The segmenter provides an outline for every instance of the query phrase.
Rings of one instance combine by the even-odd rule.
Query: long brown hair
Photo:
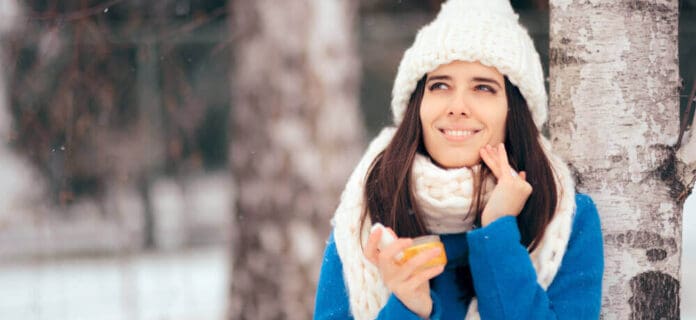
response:
[[[404,117],[393,138],[384,151],[375,158],[367,175],[364,194],[366,202],[361,219],[361,228],[369,215],[372,223],[379,222],[393,229],[399,237],[414,237],[429,233],[422,213],[414,199],[411,187],[411,169],[416,153],[428,154],[424,146],[419,111],[425,87],[426,75],[418,83],[410,98]],[[521,236],[521,243],[531,251],[536,247],[555,212],[558,193],[551,165],[539,142],[540,133],[535,124],[526,102],[520,91],[505,76],[505,85],[508,107],[508,113],[505,126],[505,146],[511,166],[518,171],[526,171],[526,179],[533,186],[533,191],[516,220]],[[483,161],[482,168],[474,186],[475,200],[470,213],[476,214],[478,223],[483,207],[482,194],[485,187],[485,179],[492,174]]]

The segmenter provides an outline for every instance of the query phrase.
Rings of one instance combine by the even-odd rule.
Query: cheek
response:
[[[489,114],[487,118],[489,119],[488,124],[490,128],[492,133],[491,142],[495,143],[504,142],[506,124],[507,114],[507,107],[499,111]]]
[[[427,150],[434,147],[433,145],[436,133],[433,128],[432,125],[436,118],[436,114],[434,113],[432,108],[428,108],[427,104],[422,104],[419,112],[422,138]],[[431,149],[427,152],[431,153]]]
[[[499,137],[500,138],[500,142],[504,142],[505,135],[506,129],[506,124],[507,114],[505,114],[499,119],[498,120],[498,127],[496,133]]]
[[[436,117],[436,112],[435,107],[434,109],[432,105],[430,105],[425,101],[422,102],[419,112],[419,116],[421,124],[423,129],[428,128],[430,123],[432,123]]]

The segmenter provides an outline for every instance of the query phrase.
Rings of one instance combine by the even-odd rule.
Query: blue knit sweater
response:
[[[576,212],[568,245],[558,272],[546,292],[537,284],[535,271],[526,249],[520,242],[520,234],[514,217],[508,216],[497,219],[485,227],[461,234],[440,235],[449,261],[444,272],[431,281],[431,296],[434,304],[430,319],[464,319],[471,296],[470,292],[463,292],[455,282],[455,268],[466,263],[470,265],[480,313],[482,319],[598,319],[600,310],[603,268],[603,243],[598,213],[592,200],[587,195],[577,194],[576,199]],[[327,244],[317,290],[314,319],[352,319],[349,306],[348,295],[343,278],[342,266],[332,234]],[[420,319],[408,309],[392,294],[377,319]]]

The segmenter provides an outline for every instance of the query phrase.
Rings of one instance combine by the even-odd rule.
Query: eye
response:
[[[475,87],[475,90],[480,91],[484,91],[489,92],[493,94],[495,94],[497,91],[492,87],[488,85],[480,84]]]
[[[449,88],[450,87],[446,84],[442,82],[437,82],[433,84],[429,87],[430,92],[431,91],[436,90],[445,90]]]

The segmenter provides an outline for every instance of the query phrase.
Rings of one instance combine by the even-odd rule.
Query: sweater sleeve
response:
[[[342,264],[337,252],[336,246],[332,233],[327,243],[321,268],[315,300],[314,319],[353,319],[350,309],[349,297],[343,276]],[[396,319],[403,320],[420,319],[417,315],[408,309],[396,296],[392,294],[385,305],[380,312],[377,318],[379,320],[387,320]],[[439,301],[434,292],[430,291],[433,298],[433,310],[432,319],[438,319],[442,310],[438,309]]]
[[[333,234],[331,234],[327,243],[321,268],[315,300],[314,319],[353,319],[350,310],[347,290],[343,278],[342,265],[339,257],[337,251],[333,236]]]
[[[559,269],[547,292],[538,285],[536,274],[526,248],[520,244],[520,237],[515,218],[510,216],[497,219],[486,227],[469,232],[467,238],[469,245],[469,259],[481,317],[487,319],[598,319],[600,311],[603,268],[603,244],[598,213],[591,199],[584,195],[576,195],[576,212],[568,245]]]

